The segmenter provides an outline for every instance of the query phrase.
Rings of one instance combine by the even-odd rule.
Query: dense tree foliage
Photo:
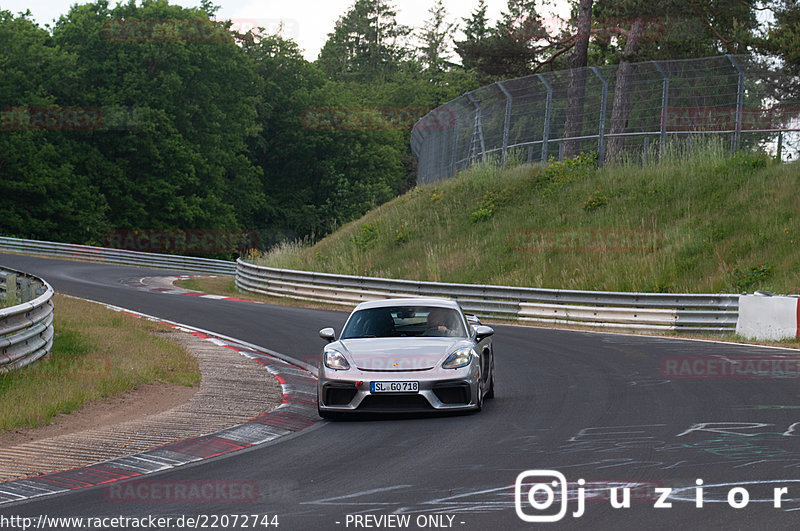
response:
[[[774,13],[774,23],[769,29],[764,39],[758,44],[761,51],[777,58],[784,72],[790,76],[784,76],[780,81],[779,89],[782,95],[796,99],[800,98],[800,3],[796,0],[773,0],[768,4]]]
[[[542,23],[541,4],[530,0],[509,0],[499,20],[490,21],[485,0],[478,0],[473,13],[459,24],[449,18],[443,0],[432,0],[428,18],[417,29],[400,25],[390,0],[355,0],[334,25],[317,60],[310,63],[293,40],[259,31],[237,34],[228,22],[215,21],[216,6],[205,0],[196,9],[171,5],[168,0],[131,0],[121,3],[98,0],[73,6],[52,28],[41,28],[28,15],[0,11],[0,234],[83,243],[102,243],[107,231],[119,229],[218,229],[258,231],[263,246],[284,238],[319,237],[414,185],[415,163],[408,144],[412,125],[429,110],[487,82],[558,68],[746,52],[756,48],[794,75],[800,74],[798,44],[800,9],[795,0],[767,0],[757,5],[739,0],[667,0],[655,3],[642,0],[573,0],[573,17],[554,33]],[[582,108],[584,79],[577,75],[569,88],[572,110]],[[775,20],[759,41],[757,12],[771,10]],[[582,113],[567,113],[568,130],[581,131]],[[784,88],[798,96],[798,83],[785,83]]]

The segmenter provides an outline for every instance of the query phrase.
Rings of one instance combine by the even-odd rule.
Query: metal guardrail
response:
[[[234,275],[236,268],[236,264],[230,261],[154,253],[149,253],[119,249],[33,240],[4,237],[0,237],[0,251],[5,251],[95,261],[99,262],[169,269],[208,274]]]
[[[236,264],[236,284],[239,289],[274,296],[321,302],[345,306],[353,306],[363,301],[406,296],[432,296],[456,299],[466,311],[484,317],[512,318],[524,321],[612,328],[727,333],[734,333],[737,321],[739,294],[682,294],[585,291],[429,282],[340,275],[271,268],[248,263],[239,259]]]
[[[0,292],[2,292],[4,302],[21,301],[21,303],[0,309],[0,373],[4,373],[30,364],[48,354],[52,346],[54,334],[53,325],[53,307],[52,298],[54,294],[52,287],[44,280],[28,274],[3,267],[0,271]]]
[[[72,258],[125,265],[134,265],[222,275],[235,275],[237,287],[245,291],[351,307],[363,301],[406,296],[443,297],[456,299],[466,311],[485,317],[509,318],[524,321],[612,328],[726,333],[735,331],[738,315],[738,294],[685,294],[584,291],[415,281],[341,275],[271,268],[250,264],[240,259],[236,262],[150,253],[71,244],[0,237],[0,250],[31,254]]]

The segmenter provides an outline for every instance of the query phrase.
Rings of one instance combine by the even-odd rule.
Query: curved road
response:
[[[752,357],[770,356],[771,367],[785,367],[799,352],[728,344],[497,325],[495,339],[498,394],[479,415],[421,417],[319,423],[289,438],[145,478],[165,486],[215,480],[258,484],[259,500],[238,503],[220,498],[217,503],[119,502],[105,486],[0,507],[0,520],[13,516],[172,516],[255,514],[277,515],[280,529],[454,528],[458,529],[609,528],[796,528],[800,518],[800,390],[797,377],[686,378],[737,361],[744,367]],[[59,292],[105,302],[236,337],[311,363],[323,345],[316,332],[323,326],[342,327],[346,313],[143,292],[124,284],[132,279],[174,272],[0,254],[0,264],[43,276]],[[561,471],[569,483],[568,514],[557,523],[525,522],[515,512],[515,479],[528,468]],[[525,515],[535,518],[558,511],[558,502],[538,512],[527,500],[532,480],[523,481],[521,501]],[[609,489],[631,485],[631,508],[611,508]],[[745,508],[734,508],[726,501],[733,487],[745,490],[751,501]],[[669,489],[670,507],[656,508],[657,489]],[[585,513],[577,518],[578,479],[583,479]],[[695,507],[696,479],[703,479],[703,507]],[[773,488],[786,488],[781,508],[773,507]],[[679,368],[682,378],[663,372]],[[745,494],[734,490],[734,505]],[[541,488],[534,501],[544,504]]]

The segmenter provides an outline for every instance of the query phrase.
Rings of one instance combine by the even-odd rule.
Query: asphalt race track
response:
[[[83,489],[43,499],[0,506],[0,516],[104,516],[203,517],[196,527],[233,528],[232,515],[276,515],[280,530],[406,528],[483,530],[548,528],[635,529],[714,529],[797,528],[800,521],[800,390],[796,374],[784,376],[692,378],[665,372],[671,367],[691,367],[694,372],[749,357],[770,356],[770,363],[786,363],[797,351],[704,342],[497,325],[495,337],[497,393],[481,413],[472,415],[377,419],[318,423],[295,435],[251,449],[146,477],[146,481],[169,485],[214,481],[258,485],[259,498],[239,502],[221,497],[213,503],[117,500],[108,492],[125,484]],[[124,284],[128,280],[173,272],[0,254],[0,264],[44,277],[58,292],[101,301],[238,338],[311,363],[323,345],[316,332],[325,325],[341,329],[346,313],[143,292]],[[568,483],[567,514],[557,523],[524,522],[515,511],[515,483],[519,474],[532,468],[562,472]],[[533,483],[550,480],[539,477],[522,482],[520,505],[529,519],[557,513],[561,503],[545,504],[546,491],[538,488],[534,508],[527,497]],[[610,504],[610,487],[631,487],[631,507],[615,509]],[[654,508],[661,491],[668,488],[671,507]],[[773,507],[774,488],[786,488],[781,508]],[[702,479],[703,508],[695,507],[697,480]],[[735,509],[727,500],[733,488],[733,506],[749,495],[749,505]],[[584,515],[572,516],[579,508],[579,488],[583,488]]]

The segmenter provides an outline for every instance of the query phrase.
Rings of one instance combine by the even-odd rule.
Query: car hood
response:
[[[445,356],[460,346],[471,346],[470,341],[465,338],[441,337],[403,337],[399,338],[364,338],[339,340],[341,344],[349,357],[360,370],[388,371],[402,371],[431,369],[444,360]]]

